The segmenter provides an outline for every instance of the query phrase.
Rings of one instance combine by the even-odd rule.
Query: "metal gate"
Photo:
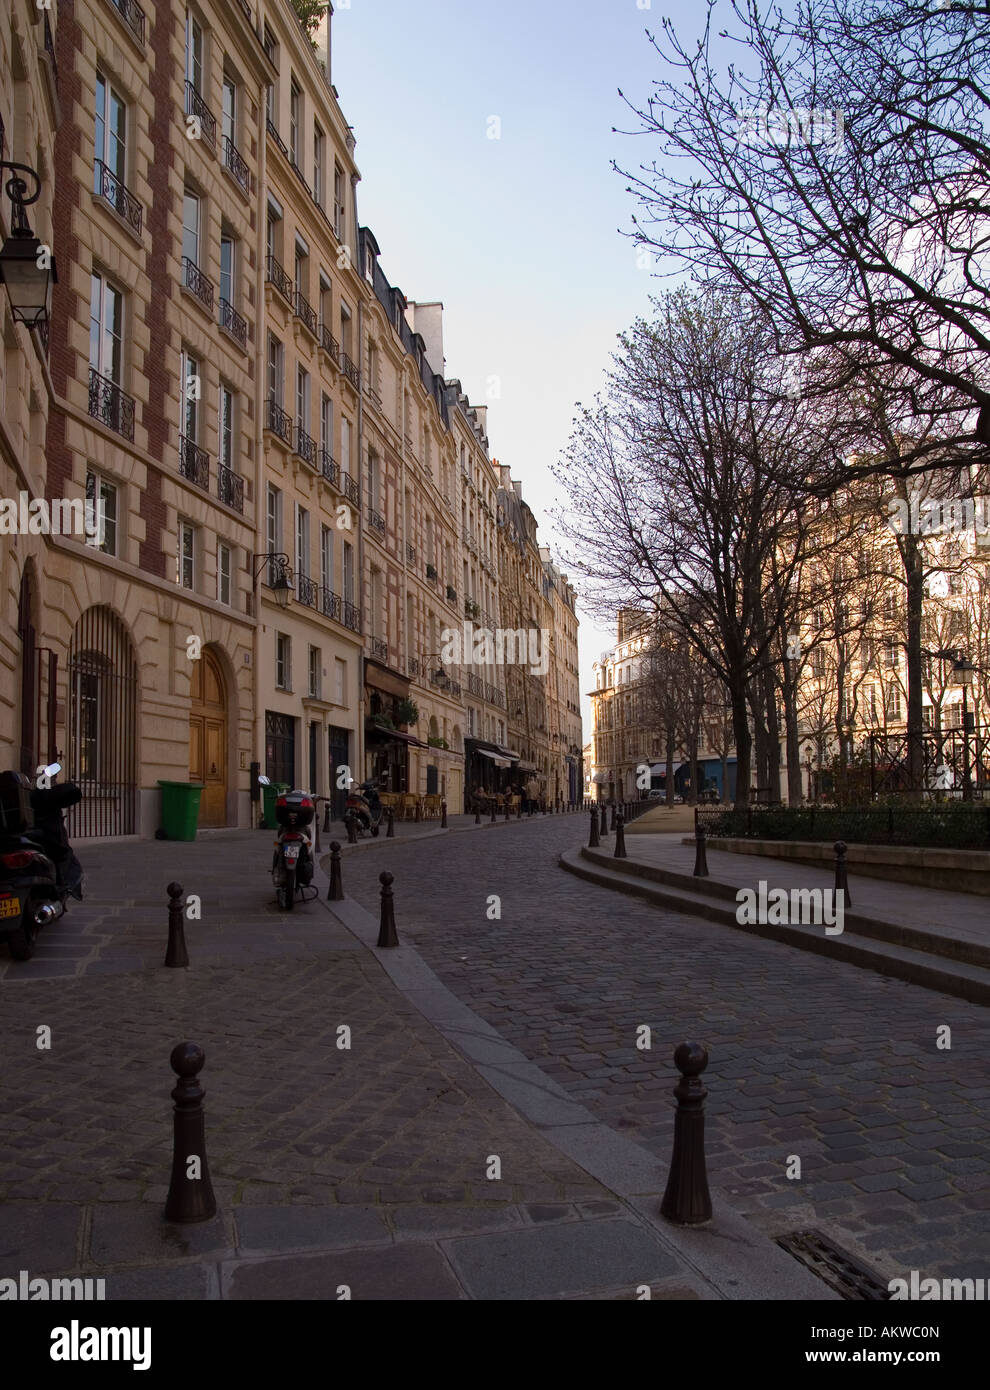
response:
[[[337,726],[330,726],[328,731],[329,745],[329,794],[332,799],[333,819],[341,819],[346,807],[347,789],[338,786],[341,769],[350,766],[350,730]]]
[[[84,799],[67,813],[67,829],[71,838],[135,834],[137,748],[136,743],[137,665],[131,640],[118,616],[108,607],[92,607],[77,622],[71,643],[68,673],[68,715],[67,722],[68,776],[81,787]]]
[[[266,774],[272,782],[295,787],[295,735],[296,721],[294,717],[266,710]]]

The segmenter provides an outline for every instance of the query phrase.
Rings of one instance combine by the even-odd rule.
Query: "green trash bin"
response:
[[[162,808],[161,827],[165,840],[194,841],[196,836],[201,792],[205,784],[159,780],[158,784],[162,790]]]
[[[262,786],[263,800],[263,813],[262,828],[273,830],[279,829],[275,814],[275,803],[278,796],[291,789],[288,784],[273,783]]]

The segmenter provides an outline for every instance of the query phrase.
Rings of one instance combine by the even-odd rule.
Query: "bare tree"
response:
[[[990,168],[990,9],[961,0],[800,0],[794,13],[732,0],[733,32],[713,33],[711,0],[701,39],[682,38],[667,20],[660,37],[649,36],[664,70],[646,103],[627,102],[659,153],[633,171],[620,169],[641,204],[633,235],[701,283],[740,293],[772,323],[780,351],[805,354],[827,366],[812,389],[840,393],[877,374],[886,375],[886,417],[901,439],[897,448],[875,452],[868,466],[879,472],[900,473],[990,460],[990,292],[986,253],[990,240],[986,198]],[[732,45],[743,50],[743,68],[720,61]],[[841,485],[841,470],[821,480],[826,488]]]

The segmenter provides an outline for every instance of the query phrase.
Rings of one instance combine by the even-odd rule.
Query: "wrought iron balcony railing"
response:
[[[446,587],[446,596],[448,601],[455,604],[457,600],[457,592],[455,587],[449,584]]]
[[[244,507],[244,479],[224,465],[218,462],[217,471],[217,491],[219,500],[242,514]]]
[[[318,463],[322,476],[333,486],[339,490],[340,484],[340,470],[339,465],[325,447],[319,448]]]
[[[333,590],[326,586],[321,586],[320,607],[324,616],[338,621],[342,621],[342,600]]]
[[[318,338],[318,319],[315,311],[303,294],[297,289],[295,295],[294,310],[296,317],[298,317],[314,338]]]
[[[109,0],[110,4],[115,8],[140,44],[144,45],[145,37],[146,16],[141,6],[134,0]]]
[[[483,699],[484,693],[484,681],[474,673],[468,672],[466,675],[466,682],[469,693]]]
[[[389,646],[388,641],[373,637],[370,640],[371,653],[374,658],[387,664],[389,652]]]
[[[338,367],[340,366],[340,348],[338,343],[325,325],[321,325],[320,344]]]
[[[418,677],[420,674],[420,663],[418,658],[414,657],[409,657],[407,663],[409,675]]]
[[[90,367],[89,380],[89,415],[130,441],[134,441],[135,401],[115,383]]]
[[[406,552],[406,561],[411,566],[415,566],[416,562],[416,550],[414,546],[407,542],[405,550]]]
[[[306,606],[319,607],[319,597],[320,585],[314,580],[303,574],[297,574],[297,594],[300,602]]]
[[[360,490],[359,486],[355,480],[347,474],[342,474],[341,479],[341,485],[345,496],[348,500],[356,509],[360,509]]]
[[[288,156],[288,149],[281,137],[275,124],[270,117],[266,117],[266,124],[267,133],[271,136],[274,142],[286,157]]]
[[[342,603],[342,620],[345,626],[355,632],[360,633],[361,629],[360,614],[358,608],[351,602],[344,600]]]
[[[269,398],[266,403],[265,414],[265,428],[273,433],[287,444],[291,444],[292,438],[292,421],[288,413],[273,399]]]
[[[124,220],[139,237],[142,233],[143,221],[143,209],[142,205],[101,159],[96,159],[95,164],[94,192]]]
[[[228,136],[224,136],[222,144],[224,165],[232,175],[238,184],[246,194],[250,194],[250,172],[249,167],[233,142]]]
[[[266,280],[276,288],[291,306],[293,302],[293,282],[279,262],[275,257],[270,255],[266,259]]]
[[[369,509],[367,513],[368,522],[371,527],[380,537],[384,537],[386,533],[386,522],[384,516],[373,509]]]
[[[295,453],[311,467],[317,467],[317,446],[315,440],[310,436],[301,423],[297,421],[295,441]]]
[[[246,350],[248,331],[248,326],[246,321],[226,299],[220,298],[220,326],[231,335],[242,348]]]
[[[204,137],[214,149],[216,145],[216,118],[192,82],[187,79],[185,84],[186,96],[186,115],[197,117]]]
[[[195,295],[205,307],[212,311],[214,307],[214,286],[212,282],[189,257],[183,255],[182,262],[183,278],[182,282],[185,288]]]
[[[179,470],[181,475],[204,490],[209,491],[209,455],[192,440],[182,435],[179,442]]]
[[[360,392],[360,372],[357,366],[346,352],[342,352],[341,357],[341,365],[345,377],[356,390]]]

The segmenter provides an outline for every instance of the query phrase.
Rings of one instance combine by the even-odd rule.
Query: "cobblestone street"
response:
[[[489,840],[462,833],[420,844],[389,845],[345,862],[345,890],[372,908],[382,866],[393,871],[399,936],[413,941],[447,986],[609,1125],[632,1133],[666,1162],[672,1141],[671,1049],[686,1037],[709,1046],[707,1129],[710,1179],[735,1207],[773,1234],[815,1225],[892,1277],[910,1268],[962,1277],[985,1277],[990,1219],[990,1033],[986,1011],[964,1001],[674,912],[664,911],[576,879],[557,868],[557,855],[586,836],[586,817],[561,816],[506,826]],[[501,920],[489,920],[485,904],[492,893],[501,898]],[[637,1027],[652,1029],[652,1050],[636,1049]],[[936,1029],[951,1027],[951,1051],[936,1047]],[[800,1180],[784,1176],[791,1154],[802,1160]]]

